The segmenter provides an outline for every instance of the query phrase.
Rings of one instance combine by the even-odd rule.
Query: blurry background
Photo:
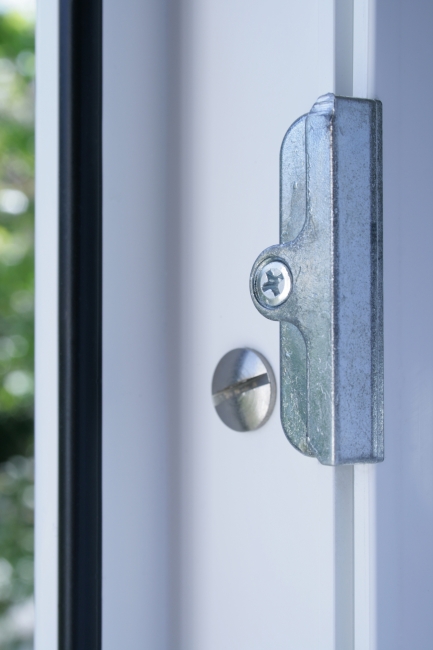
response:
[[[13,1],[0,2],[0,646],[1,650],[28,650],[33,647],[33,384],[33,270],[34,180],[34,5],[25,0]]]

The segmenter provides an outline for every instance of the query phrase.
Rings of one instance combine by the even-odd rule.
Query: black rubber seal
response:
[[[101,519],[102,513],[101,454],[102,260],[102,0],[60,0],[60,132],[59,314],[59,608],[59,650],[101,650]]]

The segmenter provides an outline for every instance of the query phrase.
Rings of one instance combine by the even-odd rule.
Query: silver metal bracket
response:
[[[280,243],[265,250],[256,261],[251,272],[250,291],[255,306],[268,319],[280,321],[281,421],[288,439],[300,451],[328,465],[378,462],[383,460],[383,298],[382,275],[382,136],[381,105],[379,101],[339,97],[329,94],[319,98],[309,113],[296,121],[287,132],[281,148],[280,175]]]

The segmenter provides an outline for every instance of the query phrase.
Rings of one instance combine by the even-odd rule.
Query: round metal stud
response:
[[[264,356],[254,350],[247,348],[239,348],[230,351],[222,357],[215,370],[212,383],[212,393],[214,406],[221,420],[230,428],[237,431],[251,431],[260,427],[269,419],[275,405],[276,395],[276,382],[271,366]]]
[[[292,287],[292,280],[290,272],[286,264],[278,260],[275,260],[264,264],[263,266],[259,266],[256,272],[254,285],[257,299],[264,307],[277,307],[286,301],[289,295]]]

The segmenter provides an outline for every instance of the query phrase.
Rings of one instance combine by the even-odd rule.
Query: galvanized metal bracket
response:
[[[379,101],[339,97],[329,94],[319,98],[309,113],[296,121],[289,129],[282,144],[280,168],[280,244],[266,249],[256,261],[251,272],[250,289],[254,304],[265,317],[281,322],[281,422],[289,441],[300,451],[328,465],[380,462],[384,457],[383,432],[383,296],[382,273],[382,136],[381,105]],[[288,274],[278,272],[279,265],[287,269]],[[285,296],[278,305],[278,294]]]

